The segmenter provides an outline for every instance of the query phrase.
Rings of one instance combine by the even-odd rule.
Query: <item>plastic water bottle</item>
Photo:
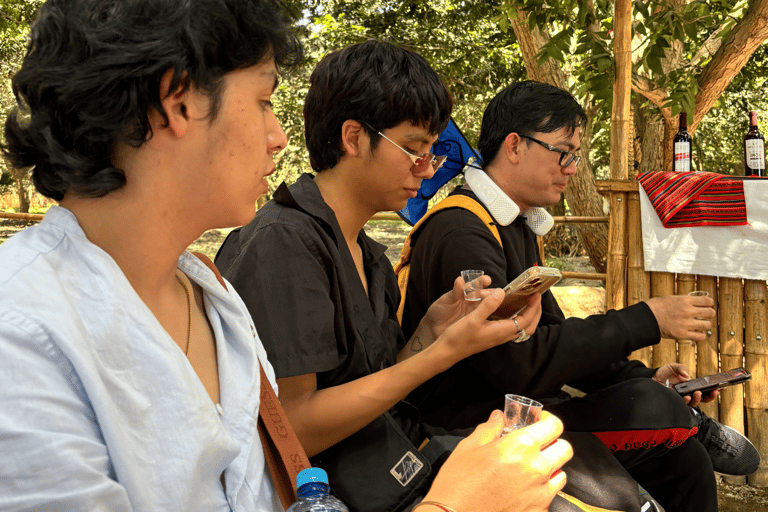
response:
[[[339,500],[329,494],[329,487],[327,474],[322,468],[310,468],[301,471],[297,476],[297,493],[298,499],[289,508],[286,512],[348,512],[348,508]]]

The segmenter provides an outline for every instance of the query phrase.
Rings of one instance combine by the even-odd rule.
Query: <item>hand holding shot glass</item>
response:
[[[465,282],[464,293],[465,300],[472,301],[478,301],[482,299],[481,292],[483,288],[482,278],[485,272],[481,270],[461,270],[461,276]]]
[[[523,396],[508,393],[505,397],[505,410],[504,427],[501,435],[503,435],[515,430],[528,426],[536,422],[540,419],[543,407],[541,403]]]

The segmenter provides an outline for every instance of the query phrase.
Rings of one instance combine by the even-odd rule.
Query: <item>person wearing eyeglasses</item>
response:
[[[551,291],[542,295],[542,317],[527,342],[503,344],[464,360],[416,389],[407,399],[419,408],[425,423],[447,429],[464,428],[503,403],[504,393],[522,394],[544,403],[546,409],[562,418],[576,455],[565,469],[570,478],[566,490],[594,505],[610,509],[638,511],[650,502],[648,496],[641,497],[634,477],[667,511],[717,511],[716,487],[713,470],[727,474],[747,474],[756,471],[760,456],[745,436],[705,416],[695,405],[713,400],[717,394],[681,398],[670,386],[690,378],[684,365],[672,364],[655,369],[627,359],[632,351],[658,343],[662,337],[702,341],[714,315],[713,300],[682,296],[652,298],[621,310],[582,319],[565,318]],[[535,235],[541,235],[541,225],[530,221],[541,209],[557,203],[576,170],[582,150],[580,130],[588,120],[582,108],[567,91],[540,82],[526,81],[510,85],[496,95],[484,112],[478,146],[485,167],[466,169],[466,184],[451,193],[475,199],[493,217],[500,241],[476,214],[460,208],[438,210],[430,216],[412,238],[411,266],[404,306],[403,329],[409,336],[427,311],[425,305],[451,288],[451,274],[465,268],[482,269],[495,286],[504,286],[530,267],[542,265]],[[573,398],[561,390],[567,384],[587,395]]]
[[[448,122],[453,102],[442,81],[421,56],[393,44],[371,40],[331,53],[319,62],[312,74],[304,108],[305,133],[313,174],[303,174],[293,185],[282,184],[249,224],[230,233],[217,254],[216,264],[238,292],[253,315],[256,327],[276,374],[280,400],[312,463],[326,469],[333,491],[352,509],[374,512],[380,510],[405,510],[423,497],[444,456],[454,445],[437,443],[420,453],[421,444],[436,433],[424,431],[414,407],[400,401],[415,387],[469,355],[519,336],[517,325],[534,330],[540,314],[540,295],[531,299],[527,311],[516,318],[496,322],[486,319],[501,302],[500,290],[486,291],[484,300],[472,303],[463,299],[463,280],[456,273],[455,286],[434,303],[411,339],[405,338],[396,318],[399,295],[396,278],[383,246],[368,238],[363,227],[377,212],[400,210],[418,192],[422,179],[431,177],[444,161],[429,150]],[[555,471],[533,485],[516,483],[515,499],[544,510],[564,483],[564,475]],[[560,441],[547,456],[562,466],[570,447]],[[418,510],[449,510],[440,506],[424,504]]]

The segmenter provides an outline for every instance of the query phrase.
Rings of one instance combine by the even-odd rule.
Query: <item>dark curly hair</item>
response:
[[[111,164],[111,154],[117,141],[138,147],[152,136],[147,114],[153,108],[169,121],[161,104],[160,79],[167,70],[173,69],[171,89],[194,87],[211,96],[210,120],[215,118],[219,108],[222,80],[228,72],[258,64],[273,56],[278,66],[292,66],[302,58],[302,50],[297,38],[289,29],[283,9],[272,0],[50,0],[44,4],[31,30],[29,45],[21,68],[11,81],[18,105],[5,122],[6,144],[2,149],[13,165],[20,168],[31,167],[34,185],[40,193],[55,200],[61,200],[68,191],[88,197],[103,196],[125,185],[125,173]]]
[[[448,124],[453,105],[451,97],[440,78],[423,57],[409,50],[387,42],[369,40],[329,54],[320,61],[312,73],[304,108],[305,136],[312,168],[318,172],[335,166],[344,153],[341,142],[341,127],[345,121],[351,119],[364,122],[378,130],[385,130],[408,120],[416,126],[425,126],[431,134],[440,134]],[[375,148],[381,138],[364,123],[364,128],[371,138],[371,147]]]
[[[537,133],[550,133],[567,127],[570,135],[587,122],[587,117],[583,109],[569,92],[549,84],[533,81],[522,81],[510,85],[497,94],[491,101],[484,112],[478,146],[483,161],[488,165],[492,162],[508,134],[513,133],[531,136]]]

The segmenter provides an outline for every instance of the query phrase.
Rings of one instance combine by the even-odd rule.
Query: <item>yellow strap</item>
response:
[[[613,510],[599,507],[587,504],[572,496],[561,491],[557,494],[567,501],[578,507],[580,511],[589,512],[618,512]]]
[[[393,269],[398,277],[398,284],[400,291],[400,301],[397,313],[398,322],[402,324],[403,313],[410,269],[410,262],[412,250],[411,239],[429,217],[439,211],[450,208],[462,208],[471,212],[481,219],[488,227],[501,246],[500,234],[493,218],[479,202],[472,198],[462,195],[453,195],[444,199],[427,211],[423,217],[416,223],[406,238],[401,251],[400,259]]]

